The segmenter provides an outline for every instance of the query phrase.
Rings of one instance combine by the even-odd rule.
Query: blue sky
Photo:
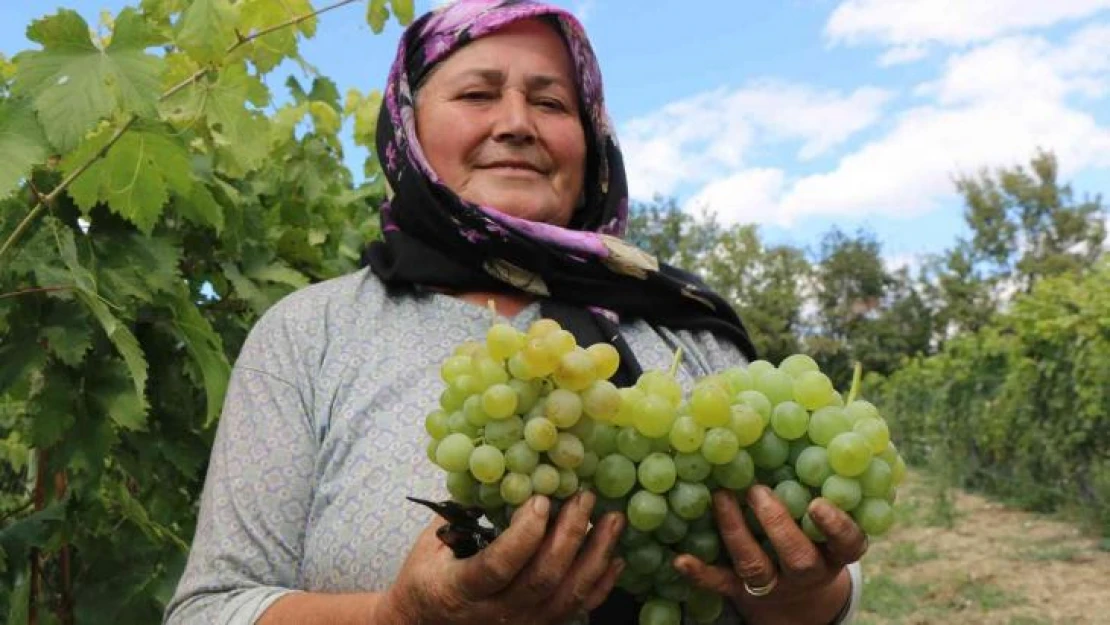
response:
[[[892,264],[905,263],[948,247],[963,230],[960,204],[950,181],[957,173],[1026,162],[1038,146],[1056,151],[1065,177],[1080,191],[1110,192],[1110,0],[791,0],[694,0],[683,3],[659,0],[556,0],[582,18],[601,60],[610,108],[625,149],[633,195],[671,194],[692,210],[706,205],[728,223],[761,223],[768,238],[811,247],[830,226],[870,229],[878,235]],[[366,25],[361,4],[323,15],[317,37],[302,44],[303,55],[344,91],[352,86],[363,91],[381,88],[400,30],[394,23],[377,36]],[[60,6],[74,7],[94,23],[101,8],[116,11],[127,3],[120,0],[0,0],[0,52],[10,55],[29,45],[22,35],[27,22]],[[352,169],[358,169],[363,154],[351,150]],[[418,0],[418,12],[432,5]]]

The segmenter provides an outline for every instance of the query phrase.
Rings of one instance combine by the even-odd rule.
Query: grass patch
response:
[[[1038,617],[1023,615],[1015,615],[1010,618],[1007,625],[1051,625],[1050,621],[1042,619]]]
[[[908,567],[924,562],[936,559],[939,554],[933,550],[919,550],[917,543],[912,542],[902,541],[890,545],[882,554],[883,563],[893,567]]]
[[[1082,551],[1078,547],[1063,545],[1057,545],[1053,546],[1041,546],[1031,547],[1019,550],[1017,554],[1018,558],[1026,561],[1039,562],[1053,561],[1072,562],[1080,559]]]
[[[861,610],[885,618],[898,618],[910,615],[917,611],[919,602],[928,590],[926,586],[915,584],[902,584],[888,575],[879,573],[866,579],[862,593]]]

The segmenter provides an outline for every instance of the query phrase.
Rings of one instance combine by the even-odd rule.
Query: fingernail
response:
[[[539,495],[534,498],[533,505],[535,512],[541,516],[545,516],[548,514],[550,507],[550,502],[545,496]]]
[[[623,530],[625,523],[624,515],[615,512],[609,514],[608,522],[611,533],[619,535]]]
[[[594,505],[596,502],[596,495],[591,491],[584,491],[578,495],[579,499],[578,503],[581,509],[588,512],[592,510]]]
[[[691,571],[691,567],[689,561],[679,555],[672,563],[672,566],[679,572],[685,574],[689,574]]]
[[[753,485],[748,490],[748,500],[750,504],[754,506],[764,503],[769,495],[770,491],[767,487],[760,485]]]

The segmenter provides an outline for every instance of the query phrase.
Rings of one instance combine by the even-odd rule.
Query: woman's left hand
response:
[[[809,515],[828,541],[819,546],[807,537],[782,503],[768,487],[756,485],[748,490],[748,501],[779,557],[777,568],[747,526],[735,495],[728,491],[717,491],[713,497],[715,518],[724,546],[732,562],[732,568],[708,565],[691,555],[678,556],[674,566],[696,585],[716,592],[730,599],[747,623],[759,625],[826,625],[832,621],[848,601],[851,588],[847,565],[860,559],[867,550],[867,538],[850,516],[822,498],[814,499],[809,508]]]

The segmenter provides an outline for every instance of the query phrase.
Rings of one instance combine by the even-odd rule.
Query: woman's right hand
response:
[[[526,623],[553,625],[564,623],[599,606],[612,590],[625,564],[613,556],[625,523],[621,513],[610,513],[588,531],[590,515],[596,499],[593,493],[581,492],[563,505],[555,524],[548,531],[549,499],[536,495],[516,511],[508,528],[483,550],[468,559],[456,559],[451,550],[436,537],[435,532],[445,522],[436,520],[419,536],[385,602],[397,622],[420,624],[490,625]]]

